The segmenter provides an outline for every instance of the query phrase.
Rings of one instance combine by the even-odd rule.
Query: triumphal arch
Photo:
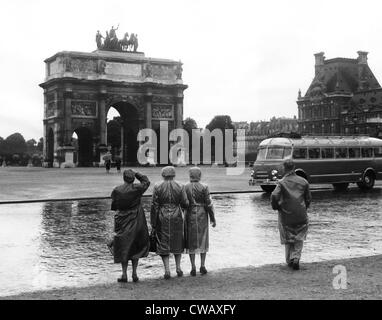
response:
[[[73,153],[77,152],[76,164],[80,166],[91,166],[101,164],[104,153],[108,150],[107,117],[108,110],[113,107],[119,112],[122,125],[121,146],[121,155],[125,164],[132,164],[136,162],[137,144],[137,134],[141,128],[151,128],[158,132],[161,122],[167,122],[169,130],[182,127],[183,115],[183,92],[187,87],[182,80],[182,63],[178,61],[145,57],[145,53],[137,51],[137,37],[133,33],[129,40],[126,33],[124,39],[118,41],[115,33],[109,32],[106,39],[98,32],[96,37],[98,50],[90,53],[67,51],[60,52],[45,60],[46,70],[45,82],[40,85],[44,90],[44,165],[48,167],[73,166]],[[73,145],[73,135],[74,131],[78,138],[76,146]]]

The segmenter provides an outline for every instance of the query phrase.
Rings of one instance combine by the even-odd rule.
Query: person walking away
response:
[[[190,274],[192,276],[196,276],[195,254],[200,254],[201,263],[200,272],[203,275],[207,274],[207,270],[205,266],[206,255],[209,249],[209,219],[210,219],[212,227],[216,227],[216,223],[213,204],[210,195],[208,186],[200,182],[201,178],[201,170],[197,167],[192,167],[189,171],[190,182],[185,185],[185,189],[189,204],[185,213],[186,235],[186,251],[189,255],[192,268]]]
[[[311,202],[311,195],[309,185],[306,179],[296,175],[294,171],[295,167],[292,159],[288,159],[283,164],[285,173],[283,178],[279,181],[275,189],[271,195],[271,204],[273,209],[278,211],[278,222],[281,244],[285,244],[285,249],[286,263],[295,270],[298,270],[304,241],[306,238],[308,230],[308,219],[307,210]]]
[[[141,204],[141,197],[148,188],[150,184],[148,177],[134,170],[128,169],[123,172],[123,177],[124,183],[113,190],[111,196],[112,199],[111,210],[117,211],[114,219],[115,223],[114,228],[116,233],[113,241],[109,246],[112,250],[114,257],[114,263],[121,263],[122,267],[122,277],[118,279],[118,282],[127,282],[127,273],[128,261],[132,260],[132,278],[135,283],[139,280],[137,273],[138,260],[143,257],[147,257],[149,250],[149,237],[147,223],[144,210]],[[134,184],[135,177],[140,183]]]
[[[109,173],[110,172],[111,164],[112,155],[109,150],[103,157],[103,159],[105,162],[106,173]]]
[[[115,156],[115,160],[117,172],[120,173],[121,171],[121,164],[122,158],[121,160],[120,152],[118,152]]]
[[[161,256],[165,270],[164,279],[170,279],[171,275],[169,265],[169,255],[174,254],[176,265],[176,272],[179,278],[184,275],[180,265],[181,261],[181,255],[184,251],[184,221],[182,208],[184,208],[189,204],[183,186],[174,180],[175,174],[175,168],[171,166],[167,166],[162,169],[162,176],[164,180],[160,183],[154,186],[151,210],[151,225],[156,238],[157,245],[157,249],[156,253]]]

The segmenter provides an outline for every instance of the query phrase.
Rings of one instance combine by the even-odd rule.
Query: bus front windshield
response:
[[[292,149],[289,147],[269,147],[267,148],[260,148],[258,151],[257,160],[279,160],[287,158],[291,156]]]

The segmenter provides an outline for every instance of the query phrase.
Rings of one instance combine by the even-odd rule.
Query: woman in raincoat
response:
[[[194,167],[189,170],[190,182],[185,187],[186,192],[189,204],[185,214],[186,232],[186,252],[189,253],[192,268],[190,272],[191,276],[196,276],[195,254],[200,254],[201,262],[200,273],[203,275],[207,273],[207,270],[205,266],[206,255],[209,248],[209,218],[213,228],[216,224],[213,205],[211,199],[208,186],[204,184],[200,183],[201,175],[201,171],[199,167]]]
[[[124,171],[123,178],[125,183],[115,188],[111,195],[112,200],[111,209],[117,211],[115,218],[115,233],[114,240],[108,245],[114,256],[114,263],[122,263],[122,277],[118,279],[118,282],[127,282],[127,273],[128,261],[131,260],[133,269],[132,274],[132,278],[135,283],[139,280],[137,274],[138,259],[147,256],[149,252],[149,237],[147,223],[144,211],[140,201],[143,194],[149,186],[150,182],[147,176],[133,170],[129,169]],[[141,183],[133,183],[136,178]]]
[[[175,174],[175,169],[171,166],[167,166],[162,169],[162,176],[164,180],[160,183],[154,186],[151,211],[151,225],[157,241],[157,249],[156,253],[162,257],[165,271],[164,278],[169,280],[171,276],[169,265],[169,255],[174,254],[176,265],[176,271],[179,278],[183,275],[180,265],[181,259],[181,255],[184,251],[184,215],[182,209],[187,206],[188,202],[183,186],[174,180]]]

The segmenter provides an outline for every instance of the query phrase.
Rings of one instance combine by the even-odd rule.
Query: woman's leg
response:
[[[139,279],[137,275],[137,268],[139,259],[133,259],[132,262],[133,271],[132,272],[132,277],[134,282],[137,282]]]
[[[205,274],[207,273],[207,269],[205,267],[206,253],[202,253],[200,254],[201,260],[201,265],[200,270],[201,274]]]
[[[201,260],[201,267],[205,267],[206,253],[202,253],[200,254]]]
[[[163,263],[165,271],[165,279],[169,279],[170,277],[169,259],[169,255],[161,255],[161,256]]]
[[[181,264],[181,256],[183,255],[179,254],[174,254],[176,265],[176,271],[178,276],[181,277],[183,274],[183,272],[182,272],[180,264]]]
[[[195,258],[195,254],[189,254],[191,264],[192,268],[190,274],[192,276],[196,276],[196,271]]]
[[[118,282],[127,282],[127,272],[128,262],[124,263],[124,262],[121,263],[122,267],[122,274],[121,278],[118,279]]]

